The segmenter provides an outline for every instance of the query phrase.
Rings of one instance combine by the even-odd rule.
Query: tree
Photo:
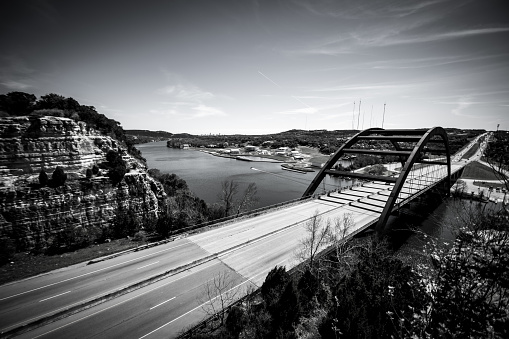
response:
[[[208,281],[205,283],[203,292],[199,300],[202,304],[202,308],[208,316],[216,316],[220,322],[220,326],[224,326],[227,314],[224,311],[236,301],[240,296],[241,291],[240,287],[237,283],[237,279],[233,277],[230,271],[225,270],[215,275],[213,279]]]
[[[489,142],[484,151],[484,155],[485,159],[489,165],[492,169],[495,175],[504,185],[507,191],[509,189],[509,150],[508,146],[509,140],[509,132],[505,131],[497,131],[494,136]]]
[[[283,290],[290,279],[290,277],[284,266],[276,266],[268,273],[264,282],[261,287],[260,292],[269,309],[273,303],[274,303],[278,300]]]
[[[47,185],[49,179],[47,173],[43,170],[45,169],[41,169],[40,173],[39,174],[39,181],[40,185],[44,186]]]
[[[8,113],[15,116],[26,115],[30,114],[34,108],[34,104],[36,100],[36,95],[30,94],[23,92],[8,92],[10,93],[0,95],[0,110]]]
[[[173,228],[174,223],[174,219],[171,213],[170,207],[169,204],[166,204],[165,209],[161,212],[159,214],[156,224],[156,231],[161,237],[165,238],[169,236],[170,235]]]
[[[256,196],[257,192],[257,188],[256,183],[250,183],[236,204],[237,214],[236,212],[236,217],[238,217],[241,212],[247,210],[258,202],[258,198]]]
[[[127,172],[127,168],[126,164],[121,155],[117,152],[113,150],[109,150],[106,155],[106,159],[109,163],[112,168],[109,170],[108,175],[112,181],[114,185],[115,185],[121,182]]]
[[[224,206],[225,216],[229,216],[234,204],[234,199],[236,195],[238,192],[239,186],[238,182],[232,181],[234,180],[226,181],[226,180],[221,183],[221,192],[219,198],[221,202],[222,202]]]
[[[329,220],[324,223],[321,216],[319,214],[317,210],[314,214],[304,225],[306,232],[306,237],[300,240],[300,245],[296,253],[297,258],[302,262],[307,261],[310,269],[313,273],[317,269],[315,261],[316,261],[316,256],[323,250],[330,245],[331,235],[331,224]]]
[[[119,207],[116,211],[115,215],[112,222],[113,232],[114,237],[119,238],[124,238],[128,236],[133,236],[141,227],[141,221],[137,213],[131,208],[126,209]]]
[[[336,218],[330,232],[330,243],[334,248],[334,261],[333,265],[328,267],[335,268],[337,274],[341,275],[341,272],[346,273],[352,270],[353,266],[357,263],[358,259],[357,251],[363,247],[362,243],[357,242],[352,239],[347,240],[347,238],[353,231],[353,227],[355,226],[355,222],[352,213],[346,213],[340,218]]]
[[[453,186],[454,194],[454,195],[462,197],[465,192],[466,188],[467,190],[467,185],[465,181],[460,179],[459,178]]]
[[[56,187],[63,186],[67,178],[67,174],[64,171],[62,167],[59,166],[58,165],[52,175],[52,184]]]
[[[367,173],[373,175],[383,175],[386,171],[386,167],[381,164],[376,164],[371,166],[367,169]]]
[[[237,198],[239,191],[239,183],[233,180],[228,181],[226,180],[221,183],[221,193],[217,196],[224,208],[224,212],[226,217],[227,217],[233,214],[232,211],[237,216],[242,212],[247,210],[253,206],[258,201],[256,196],[257,192],[257,188],[255,183],[250,183],[244,191],[241,197]]]
[[[426,250],[426,257],[432,258],[430,262],[417,266],[420,278],[430,301],[427,307],[428,312],[423,315],[417,314],[413,327],[418,328],[431,337],[451,337],[504,338],[509,336],[509,245],[509,231],[505,209],[497,210],[481,207],[476,204],[469,205],[460,201],[455,203],[455,215],[447,225],[456,235],[453,243],[442,247],[441,242],[432,239],[430,245]]]
[[[390,255],[384,243],[375,240],[361,251],[361,257],[353,271],[338,282],[334,294],[334,302],[329,309],[327,317],[318,328],[322,338],[333,338],[339,336],[347,338],[377,338],[412,337],[407,334],[413,332],[413,320],[414,310],[421,310],[425,299],[424,294],[419,290],[418,276],[412,272],[412,269]]]
[[[80,104],[72,98],[65,98],[64,96],[52,93],[40,96],[40,98],[36,104],[36,109],[56,109],[68,111],[76,111],[80,108]]]

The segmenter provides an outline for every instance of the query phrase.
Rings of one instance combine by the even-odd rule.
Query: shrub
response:
[[[49,179],[47,173],[46,173],[43,168],[40,172],[39,177],[39,181],[40,185],[44,186],[47,185]]]
[[[5,237],[1,238],[0,239],[0,265],[3,265],[7,263],[15,252],[15,248],[13,240],[9,238]]]
[[[114,237],[119,238],[123,238],[128,236],[132,236],[141,228],[141,223],[137,214],[133,209],[129,209],[125,210],[120,208],[117,211],[112,223],[113,229],[113,233]]]
[[[116,166],[109,171],[108,175],[112,181],[113,184],[115,185],[121,182],[127,172],[125,165],[121,164],[117,164]]]
[[[56,187],[63,186],[67,178],[67,174],[64,171],[62,167],[59,166],[58,165],[52,175],[52,184]]]
[[[118,184],[122,180],[124,176],[127,172],[127,167],[125,162],[119,153],[113,150],[109,150],[106,155],[106,159],[112,167],[109,172],[108,175],[112,181],[114,185]]]

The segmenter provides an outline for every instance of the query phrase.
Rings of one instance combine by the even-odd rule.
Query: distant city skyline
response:
[[[381,1],[356,0],[336,1],[306,0],[186,1],[103,1],[27,0],[4,3],[0,15],[0,93],[22,91],[39,96],[54,93],[73,98],[82,104],[95,106],[97,111],[120,122],[124,129],[162,130],[174,133],[210,134],[268,134],[294,129],[317,130],[362,129],[381,126],[384,119],[384,128],[422,128],[435,126],[493,130],[509,130],[509,20],[504,2],[475,0]]]

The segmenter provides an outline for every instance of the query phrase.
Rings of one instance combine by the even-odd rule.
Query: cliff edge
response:
[[[35,248],[46,248],[55,242],[63,234],[99,239],[109,232],[115,213],[119,210],[132,211],[148,220],[157,218],[165,194],[162,185],[147,174],[145,165],[129,155],[118,141],[111,137],[103,135],[83,123],[68,118],[47,116],[0,117],[0,238],[9,238],[14,242],[18,250],[29,250]],[[109,169],[106,154],[112,150],[119,153],[126,164],[127,172],[120,182],[114,184],[108,176]],[[57,166],[63,169],[67,175],[65,183],[56,187],[40,184],[39,175],[42,169],[50,176]],[[95,166],[100,171],[91,176],[86,170]]]

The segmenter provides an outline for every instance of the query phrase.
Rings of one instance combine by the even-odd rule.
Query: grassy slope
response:
[[[462,179],[488,180],[498,180],[493,171],[490,167],[484,165],[477,162],[472,162],[466,166],[462,175]]]

